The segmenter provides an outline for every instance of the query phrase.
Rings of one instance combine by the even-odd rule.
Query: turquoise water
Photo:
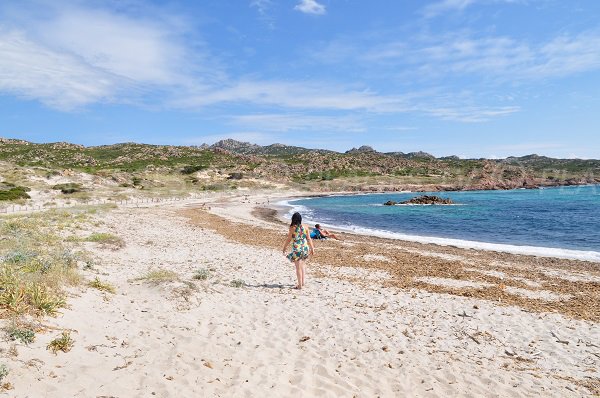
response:
[[[425,193],[393,193],[321,197],[289,201],[295,210],[299,210],[305,219],[330,226],[383,236],[389,235],[404,238],[421,238],[412,240],[442,243],[472,242],[468,247],[479,247],[476,243],[489,243],[516,247],[525,246],[532,248],[553,248],[552,253],[560,253],[560,250],[594,252],[580,258],[589,259],[600,258],[600,186],[576,186],[529,190],[448,192],[430,194],[451,198],[457,205],[443,206],[412,205],[382,206],[388,199],[399,202]],[[542,249],[535,254],[544,254]]]

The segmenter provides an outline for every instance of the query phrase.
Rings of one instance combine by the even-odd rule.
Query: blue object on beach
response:
[[[310,235],[311,239],[316,239],[320,240],[325,239],[327,238],[323,236],[318,229],[313,229]]]

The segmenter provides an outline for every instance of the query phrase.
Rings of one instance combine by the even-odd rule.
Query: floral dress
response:
[[[301,225],[297,225],[295,229],[292,240],[292,252],[286,256],[290,261],[294,262],[300,260],[304,260],[308,258],[309,254],[309,249],[307,237],[307,232],[305,227]]]

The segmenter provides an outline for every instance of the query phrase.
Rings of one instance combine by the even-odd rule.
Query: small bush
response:
[[[70,351],[75,341],[70,337],[70,331],[63,331],[60,337],[54,339],[47,345],[47,349],[52,351],[55,355],[59,351],[66,352]]]
[[[54,316],[57,314],[59,308],[64,307],[66,304],[64,297],[55,294],[46,287],[38,284],[34,284],[27,290],[30,297],[31,304],[40,314]]]
[[[209,278],[210,277],[210,273],[208,269],[203,268],[201,269],[197,269],[194,274],[193,277],[193,279],[198,280],[205,280]]]
[[[85,241],[98,243],[105,245],[112,245],[120,248],[124,246],[124,242],[122,238],[109,233],[94,233],[85,238]]]
[[[107,282],[102,282],[97,276],[93,281],[89,282],[89,286],[94,288],[98,290],[108,292],[113,294],[116,293],[116,288],[111,284]]]
[[[8,367],[4,364],[0,364],[0,382],[1,384],[7,375],[8,377],[9,371]]]
[[[56,190],[60,190],[63,194],[71,194],[73,193],[82,191],[83,188],[81,184],[75,183],[64,183],[62,184],[57,184],[52,187],[52,189]]]
[[[12,326],[6,329],[6,334],[9,340],[13,341],[17,340],[27,345],[31,343],[35,340],[35,331],[27,328],[20,328],[16,326]]]
[[[230,283],[231,286],[237,288],[245,287],[246,285],[245,281],[240,279],[234,279],[236,280],[232,280]]]
[[[232,180],[239,180],[243,179],[243,173],[237,172],[232,172],[234,173],[230,173],[230,174],[227,178],[227,179]]]
[[[159,268],[160,269],[150,270],[144,275],[135,280],[141,280],[153,283],[157,283],[174,281],[178,279],[178,274],[172,271]]]
[[[181,169],[181,173],[184,174],[192,174],[196,172],[207,168],[207,166],[203,165],[189,165],[184,167]]]
[[[6,263],[17,265],[26,263],[33,259],[37,256],[37,253],[30,251],[26,251],[21,249],[17,249],[10,252],[5,255],[2,259],[3,262]]]
[[[30,197],[27,193],[31,188],[20,186],[15,186],[14,184],[6,183],[2,183],[0,186],[0,201],[7,201],[23,199],[30,199]]]

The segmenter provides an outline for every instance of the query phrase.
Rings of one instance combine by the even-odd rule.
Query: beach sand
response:
[[[87,280],[98,277],[115,285],[115,295],[84,287],[71,290],[68,307],[59,317],[42,319],[45,329],[30,346],[2,341],[2,360],[9,366],[12,388],[2,394],[12,397],[252,397],[256,396],[403,397],[567,397],[594,396],[600,393],[600,264],[523,256],[411,243],[344,234],[345,241],[316,241],[316,256],[309,261],[306,288],[300,291],[292,289],[295,284],[295,270],[280,251],[288,227],[279,222],[264,194],[214,198],[200,210],[199,200],[148,207],[122,208],[95,215],[101,229],[123,238],[125,246],[119,249],[87,243],[97,265],[91,270],[82,271]],[[45,346],[64,329],[71,330],[75,343],[70,352],[53,355]],[[173,271],[177,277],[161,282],[150,282],[139,278],[156,269]],[[204,280],[193,279],[197,269],[207,269],[209,277]]]

